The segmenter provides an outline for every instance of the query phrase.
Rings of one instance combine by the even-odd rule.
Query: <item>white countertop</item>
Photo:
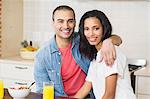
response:
[[[33,65],[34,64],[34,60],[30,60],[24,59],[19,56],[12,56],[8,57],[2,57],[0,58],[0,62],[7,63],[13,63],[22,64],[26,64]]]
[[[134,75],[139,76],[149,76],[150,78],[150,66],[147,66],[143,68],[134,72]]]

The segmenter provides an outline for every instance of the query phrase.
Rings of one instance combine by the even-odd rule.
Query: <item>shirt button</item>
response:
[[[59,73],[56,74],[59,76]]]
[[[60,61],[58,64],[60,65]]]
[[[58,54],[61,55],[60,51]]]
[[[63,92],[61,93],[65,95],[65,93]]]

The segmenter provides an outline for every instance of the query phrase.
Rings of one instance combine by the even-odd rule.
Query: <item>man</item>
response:
[[[39,50],[36,56],[35,63],[34,78],[35,76],[36,86],[37,92],[42,92],[43,84],[43,82],[47,82],[52,81],[54,82],[55,92],[55,96],[74,96],[76,93],[81,87],[85,81],[85,79],[90,63],[90,61],[79,53],[79,35],[76,33],[74,33],[75,23],[76,25],[75,19],[75,15],[74,11],[71,7],[63,5],[62,6],[58,6],[55,10],[54,8],[52,19],[53,19],[53,23],[56,34],[46,45]],[[109,54],[104,54],[102,59],[104,59],[108,65],[112,65],[115,58],[115,50],[113,45],[112,42],[115,44],[121,43],[120,37],[114,36],[113,35],[112,39],[108,39],[103,42],[103,46],[102,48],[103,52],[104,50]]]

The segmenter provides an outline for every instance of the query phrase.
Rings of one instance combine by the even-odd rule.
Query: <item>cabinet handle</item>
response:
[[[28,67],[20,67],[16,66],[15,68],[20,69],[28,69]]]
[[[27,83],[17,82],[15,82],[15,84],[22,85],[27,85]]]

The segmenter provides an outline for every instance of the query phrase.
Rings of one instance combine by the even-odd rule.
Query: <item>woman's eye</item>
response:
[[[99,30],[99,28],[95,28],[95,30]]]

